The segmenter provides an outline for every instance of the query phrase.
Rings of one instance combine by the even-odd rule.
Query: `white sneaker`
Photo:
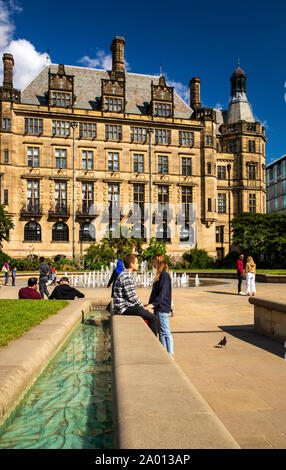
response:
[[[238,295],[245,295],[245,293],[241,292],[239,292]]]

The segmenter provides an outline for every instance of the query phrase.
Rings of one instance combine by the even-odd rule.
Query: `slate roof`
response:
[[[101,79],[110,79],[108,71],[90,68],[71,66],[65,66],[66,75],[74,75],[74,93],[76,96],[76,101],[75,108],[80,109],[95,110],[100,109],[101,85]],[[148,106],[151,100],[151,82],[158,85],[159,76],[155,76],[130,73],[126,73],[126,98],[127,102],[126,109],[126,113],[143,115],[148,114]],[[23,104],[46,105],[46,99],[45,94],[48,90],[48,72],[56,73],[58,69],[58,64],[51,64],[45,66],[40,72],[26,87],[21,94],[21,100]],[[190,119],[193,111],[174,90],[174,118]]]

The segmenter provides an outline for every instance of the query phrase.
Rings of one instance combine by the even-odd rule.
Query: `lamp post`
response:
[[[75,130],[78,125],[78,123],[74,121],[73,120],[70,124],[73,130],[73,176],[72,197],[72,253],[73,261],[75,258]]]
[[[228,215],[229,241],[229,253],[231,249],[231,212],[230,187],[230,179],[231,163],[227,164],[228,178]]]
[[[152,135],[154,131],[152,128],[148,128],[147,131],[149,138],[149,209],[150,215],[149,220],[150,224],[149,229],[149,237],[151,242],[152,234]]]

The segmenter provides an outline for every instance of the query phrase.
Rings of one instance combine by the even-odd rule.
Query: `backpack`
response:
[[[4,264],[2,268],[2,272],[3,272],[7,273],[8,271],[5,265]]]

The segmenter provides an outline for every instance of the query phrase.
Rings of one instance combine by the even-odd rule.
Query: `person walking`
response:
[[[148,321],[148,325],[152,332],[157,336],[158,320],[151,308],[145,309],[142,303],[136,294],[135,289],[135,285],[133,276],[134,272],[138,270],[139,266],[137,257],[133,254],[126,254],[123,260],[124,268],[117,278],[114,285],[113,299],[114,303],[114,312],[115,314],[139,316]]]
[[[244,294],[241,290],[242,283],[243,279],[244,272],[243,263],[244,255],[242,254],[240,254],[238,259],[237,262],[237,269],[238,287],[238,295],[244,295]]]
[[[255,282],[256,266],[252,257],[248,255],[247,262],[245,267],[246,279],[246,285],[247,295],[250,296],[250,295],[254,296],[256,292]]]
[[[45,264],[45,259],[44,257],[40,257],[40,261],[39,270],[40,274],[39,279],[39,291],[42,299],[44,299],[44,293],[49,299],[49,292],[47,288],[47,284],[49,279],[50,271],[50,267],[46,262]]]
[[[116,267],[113,272],[108,282],[107,287],[111,287],[109,286],[112,285],[112,291],[111,296],[113,299],[114,289],[114,284],[117,278],[124,268],[123,263],[120,259],[119,261],[118,259]],[[107,310],[110,312],[111,312],[112,306],[112,299],[107,306],[106,309]]]
[[[113,297],[114,288],[114,284],[117,278],[123,270],[124,268],[123,263],[120,259],[119,261],[118,259],[116,267],[113,272],[108,282],[107,287],[111,287],[109,286],[112,285],[112,292],[111,297]]]
[[[12,286],[15,286],[16,274],[16,267],[13,267],[12,274]]]
[[[156,269],[156,272],[152,289],[147,308],[151,307],[154,309],[154,313],[158,316],[159,322],[159,336],[161,344],[165,347],[172,358],[174,357],[173,340],[169,325],[169,313],[171,312],[172,294],[172,287],[169,269],[165,257],[162,255],[156,255],[152,260],[153,267]]]
[[[3,271],[5,272],[5,283],[4,285],[6,286],[8,284],[10,273],[9,261],[7,260],[4,264],[2,270]]]

